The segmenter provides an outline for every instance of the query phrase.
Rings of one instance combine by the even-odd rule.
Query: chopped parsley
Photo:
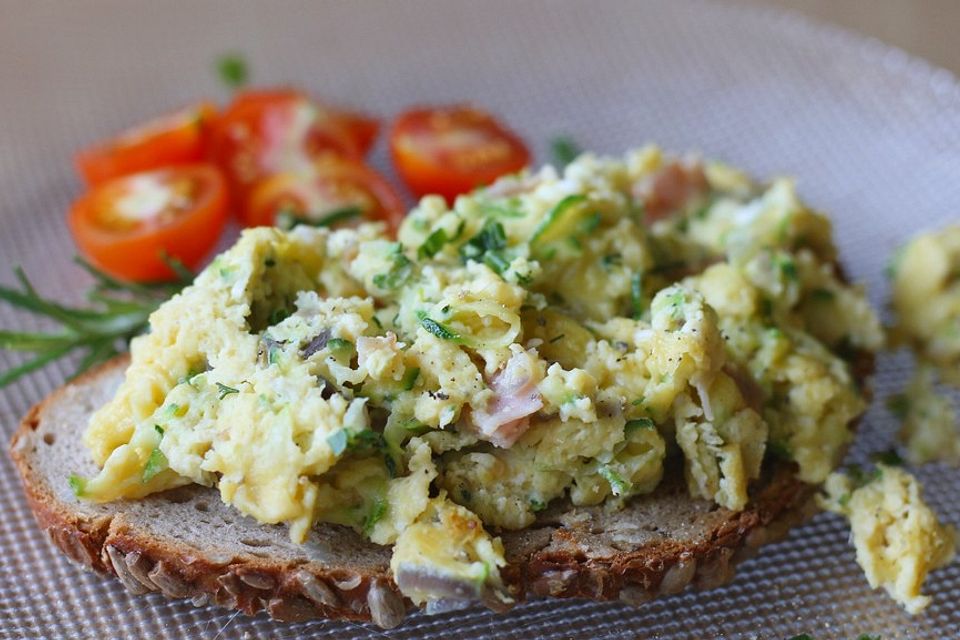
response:
[[[397,289],[408,281],[413,272],[413,262],[403,254],[401,245],[398,242],[395,247],[390,268],[387,273],[379,274],[375,275],[372,280],[374,285],[380,289],[385,290]]]
[[[325,438],[334,455],[339,456],[345,452],[358,453],[374,453],[384,451],[386,447],[385,442],[381,433],[368,429],[354,431],[343,427]]]
[[[810,298],[814,300],[825,302],[831,301],[835,299],[835,293],[828,289],[822,288],[818,288],[810,291]]]
[[[655,428],[655,423],[649,418],[640,418],[627,421],[624,428],[627,433],[631,432],[638,429],[651,429]]]
[[[332,352],[352,351],[354,347],[354,344],[348,340],[340,338],[331,338],[326,342],[326,347]]]
[[[425,311],[418,311],[416,314],[421,326],[428,332],[441,339],[457,342],[461,341],[461,336],[447,327],[429,317]]]
[[[75,496],[79,498],[84,495],[85,491],[86,480],[82,477],[76,474],[70,474],[68,477],[68,483]]]
[[[144,484],[153,479],[156,475],[168,468],[168,460],[157,445],[152,451],[143,470],[141,479]]]
[[[619,496],[626,494],[629,490],[630,486],[620,475],[619,473],[607,465],[602,465],[599,469],[599,473],[609,484],[614,495]]]
[[[276,217],[276,226],[282,229],[288,230],[298,225],[318,227],[329,227],[341,222],[362,216],[363,211],[360,207],[354,206],[347,206],[328,211],[318,219],[301,215],[291,210],[287,209],[279,211]]]
[[[877,463],[889,466],[902,466],[904,462],[903,458],[899,455],[895,449],[892,448],[885,451],[878,452],[871,455],[871,460]]]
[[[510,261],[505,254],[507,246],[507,239],[502,223],[488,219],[479,233],[464,244],[459,251],[464,263],[471,260],[484,263],[497,273],[502,274],[509,267]]]
[[[547,505],[545,502],[536,498],[530,498],[530,508],[534,513],[542,511],[546,509]]]
[[[235,388],[226,385],[216,381],[216,385],[219,389],[218,394],[218,399],[223,400],[227,396],[231,394],[238,394],[239,390]]]
[[[642,315],[643,311],[642,284],[642,273],[634,273],[631,278],[630,285],[630,299],[631,317],[638,320]]]
[[[573,194],[563,198],[550,210],[533,231],[529,243],[532,248],[563,236],[562,229],[566,226],[565,221],[570,220],[572,214],[576,214],[579,205],[588,199],[584,194]]]
[[[246,61],[239,53],[229,53],[221,56],[216,63],[217,72],[221,80],[228,89],[235,90],[240,88],[247,84],[249,76],[249,69]]]
[[[432,232],[418,248],[417,253],[419,259],[431,258],[437,254],[450,240],[445,229],[441,228]]]
[[[798,273],[796,264],[792,258],[782,258],[779,262],[780,270],[784,277],[790,280],[798,280]]]
[[[562,169],[572,162],[581,152],[579,146],[568,136],[561,135],[552,139],[550,145],[552,159],[557,168]]]
[[[387,503],[385,499],[381,497],[377,497],[370,511],[365,517],[363,525],[363,532],[365,536],[369,537],[374,527],[385,515],[387,511]]]
[[[606,255],[601,258],[601,265],[607,270],[616,265],[620,265],[622,261],[622,255],[619,253],[615,253]]]
[[[406,371],[401,381],[401,386],[404,391],[409,391],[414,387],[420,374],[420,369],[415,367],[407,370]]]
[[[856,488],[862,487],[878,479],[882,476],[882,472],[879,468],[875,468],[869,471],[864,471],[858,464],[851,464],[847,466],[847,472]]]

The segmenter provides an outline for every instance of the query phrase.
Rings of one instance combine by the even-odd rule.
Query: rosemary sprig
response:
[[[73,378],[96,364],[107,360],[125,348],[131,339],[145,330],[151,313],[163,302],[192,280],[193,274],[174,258],[164,258],[178,278],[177,282],[166,284],[143,284],[123,282],[101,271],[81,258],[76,259],[80,266],[93,276],[95,281],[87,296],[91,304],[85,307],[70,307],[40,296],[20,267],[13,269],[20,289],[0,285],[0,300],[20,309],[52,319],[60,325],[60,329],[49,333],[0,330],[0,349],[29,352],[35,356],[18,366],[0,372],[0,389],[19,378],[75,351],[85,351]]]

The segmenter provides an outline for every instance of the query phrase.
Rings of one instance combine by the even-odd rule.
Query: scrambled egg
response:
[[[960,385],[960,252],[960,226],[950,226],[938,232],[924,233],[914,238],[897,252],[889,267],[889,274],[892,280],[892,306],[897,318],[895,337],[913,350],[917,361],[917,370],[903,393],[888,399],[888,407],[902,422],[900,437],[906,445],[909,459],[916,464],[940,460],[955,464],[960,463],[960,444],[956,415],[950,398],[936,390],[939,379],[954,386]]]
[[[935,461],[944,461],[955,465],[960,464],[960,434],[958,430],[956,413],[950,398],[936,390],[936,370],[928,364],[919,364],[904,391],[887,399],[887,407],[902,423],[900,436],[906,447],[907,457],[912,464],[922,464]]]
[[[831,474],[825,485],[826,496],[820,500],[823,507],[846,516],[850,522],[857,559],[872,588],[882,587],[911,614],[917,614],[929,604],[930,598],[919,593],[928,573],[951,562],[955,555],[956,533],[954,528],[940,523],[933,512],[923,500],[919,483],[913,476],[895,467],[878,465],[874,476],[858,487],[850,477],[839,473]]]
[[[191,482],[217,488],[225,502],[265,523],[286,523],[299,542],[317,520],[348,525],[375,543],[394,545],[393,571],[403,592],[419,603],[444,598],[508,602],[498,572],[504,561],[497,530],[526,527],[555,500],[613,508],[658,486],[667,456],[682,456],[690,493],[736,511],[744,507],[767,454],[794,460],[804,480],[822,482],[836,465],[850,437],[849,422],[866,408],[860,382],[852,376],[848,354],[878,349],[884,335],[862,292],[839,277],[829,221],[800,202],[789,179],[759,187],[725,164],[667,157],[652,146],[615,159],[583,155],[560,175],[552,168],[511,176],[458,199],[452,208],[439,197],[425,197],[409,215],[394,242],[375,224],[347,230],[254,228],[151,317],[151,331],[132,342],[132,363],[115,398],[93,416],[84,440],[103,471],[82,485],[82,496],[98,501],[141,496]]]
[[[936,232],[924,233],[916,237],[899,250],[890,264],[889,271],[892,281],[892,305],[897,317],[897,336],[914,348],[920,357],[937,365],[946,380],[954,384],[960,384],[960,224]]]

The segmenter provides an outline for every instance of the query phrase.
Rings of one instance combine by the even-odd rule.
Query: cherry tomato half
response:
[[[222,174],[214,165],[194,164],[139,173],[114,179],[97,186],[74,203],[68,215],[69,226],[80,249],[95,265],[115,277],[141,282],[169,279],[174,275],[164,259],[164,254],[182,261],[188,267],[195,268],[216,244],[227,218],[227,188]]]
[[[243,220],[245,226],[273,226],[289,227],[299,222],[321,226],[356,223],[363,220],[378,220],[386,222],[391,232],[395,233],[406,212],[403,201],[386,179],[365,165],[353,160],[329,156],[319,160],[306,170],[276,174],[260,181],[252,191]]]
[[[245,194],[253,184],[272,174],[307,170],[320,156],[333,155],[359,160],[375,139],[379,124],[375,121],[357,113],[338,111],[315,102],[296,90],[278,89],[246,92],[238,96],[222,115],[214,128],[211,141],[211,156],[216,163],[223,168],[241,204],[246,200]]]
[[[400,176],[415,195],[420,196],[431,193],[444,196],[448,201],[479,186],[488,184],[500,176],[518,171],[529,163],[530,153],[521,139],[486,112],[464,104],[444,107],[418,108],[402,113],[393,124],[389,141],[393,161]]]
[[[96,185],[116,177],[168,166],[201,162],[204,156],[206,136],[211,122],[216,115],[216,107],[210,103],[205,102],[159,117],[141,126],[129,129],[118,136],[81,151],[76,156],[76,164],[79,171],[89,185]]]

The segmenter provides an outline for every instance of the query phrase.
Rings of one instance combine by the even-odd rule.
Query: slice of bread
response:
[[[260,524],[223,504],[215,490],[195,485],[136,500],[96,505],[76,499],[68,483],[69,474],[92,475],[97,471],[80,439],[90,414],[111,397],[122,378],[128,360],[122,356],[56,391],[27,414],[13,439],[10,452],[21,474],[27,498],[39,524],[56,546],[80,566],[115,576],[134,594],[157,590],[172,598],[191,598],[196,605],[212,602],[252,614],[263,609],[279,621],[318,618],[370,620],[383,627],[395,627],[414,606],[399,593],[389,572],[390,549],[367,542],[348,527],[317,525],[303,546],[290,542],[286,527]],[[767,468],[752,488],[750,505],[739,514],[687,495],[680,468],[670,468],[664,481],[653,494],[633,499],[622,512],[557,505],[542,513],[536,524],[522,531],[501,532],[509,564],[501,573],[518,600],[536,596],[576,597],[641,603],[658,596],[676,593],[691,584],[702,589],[717,586],[731,579],[734,564],[764,543],[785,535],[789,527],[811,513],[814,488],[795,479],[790,464]]]

